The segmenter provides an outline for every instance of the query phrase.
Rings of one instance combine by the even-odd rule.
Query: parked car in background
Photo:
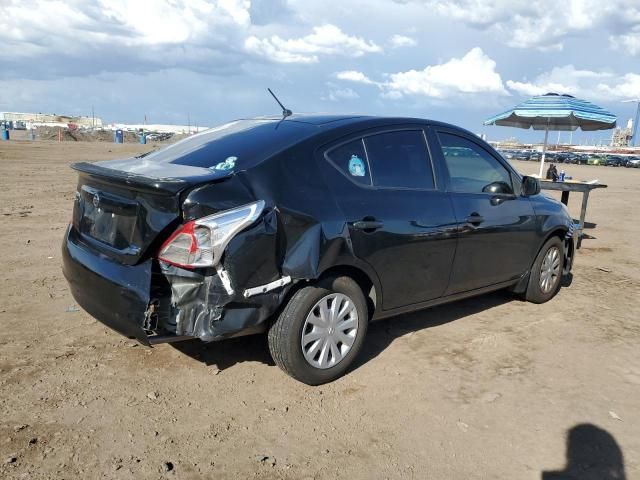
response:
[[[515,152],[512,150],[498,150],[498,151],[504,158],[509,160],[514,159],[515,155],[516,157],[516,152]]]
[[[542,303],[554,297],[560,288],[562,275],[570,272],[574,250],[573,221],[565,205],[540,193],[539,180],[521,175],[488,144],[473,134],[453,125],[420,119],[340,116],[293,115],[286,117],[240,120],[196,134],[167,147],[137,158],[72,165],[79,175],[72,218],[63,242],[63,271],[76,302],[99,321],[144,345],[189,339],[208,342],[266,331],[269,349],[276,364],[295,379],[313,385],[329,382],[345,374],[363,347],[369,322],[507,287],[531,302]]]
[[[588,155],[571,152],[570,152],[566,154],[566,155],[563,163],[574,164],[587,164],[588,160]]]
[[[588,157],[587,164],[590,165],[604,165],[606,158],[603,156],[595,154],[596,155],[589,155]]]
[[[640,168],[640,157],[635,156],[629,158],[628,161],[625,166],[628,168]]]
[[[525,151],[519,151],[515,153],[514,154],[512,158],[515,160],[524,161],[528,161],[530,158],[530,153]]]
[[[613,155],[607,157],[604,162],[604,166],[609,166],[618,167],[626,165],[627,160],[619,156],[613,156]]]

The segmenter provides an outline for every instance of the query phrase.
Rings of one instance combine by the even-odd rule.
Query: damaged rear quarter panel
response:
[[[311,148],[302,144],[268,160],[248,171],[242,171],[225,180],[195,188],[185,195],[183,203],[184,220],[195,219],[259,200],[265,200],[265,211],[258,221],[234,237],[227,246],[221,264],[230,281],[233,292],[227,291],[215,269],[193,271],[161,264],[161,272],[168,283],[172,298],[162,316],[161,326],[180,335],[191,335],[208,341],[260,330],[279,307],[288,292],[296,282],[318,278],[325,270],[336,265],[358,263],[352,252],[345,221],[314,160]],[[266,293],[245,298],[244,291],[248,288],[264,285],[289,275],[293,283]]]

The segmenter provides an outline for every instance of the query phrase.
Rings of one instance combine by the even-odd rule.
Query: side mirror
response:
[[[532,196],[540,193],[541,188],[540,187],[540,183],[538,179],[534,177],[528,176],[524,176],[522,182],[522,194],[525,196]]]
[[[501,181],[497,181],[492,183],[485,186],[482,191],[486,193],[501,194],[514,194],[511,186],[505,182]]]

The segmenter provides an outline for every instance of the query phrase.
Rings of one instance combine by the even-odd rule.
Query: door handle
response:
[[[369,231],[373,231],[381,228],[384,226],[383,222],[374,220],[362,220],[353,222],[352,227],[359,230]]]
[[[480,216],[479,214],[474,212],[466,218],[466,222],[468,223],[475,224],[479,224],[483,222],[484,222],[484,217]]]

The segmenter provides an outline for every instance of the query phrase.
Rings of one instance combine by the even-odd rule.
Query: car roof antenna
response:
[[[289,116],[293,114],[291,110],[287,109],[280,101],[269,87],[267,89],[272,96],[282,109],[283,120]]]

